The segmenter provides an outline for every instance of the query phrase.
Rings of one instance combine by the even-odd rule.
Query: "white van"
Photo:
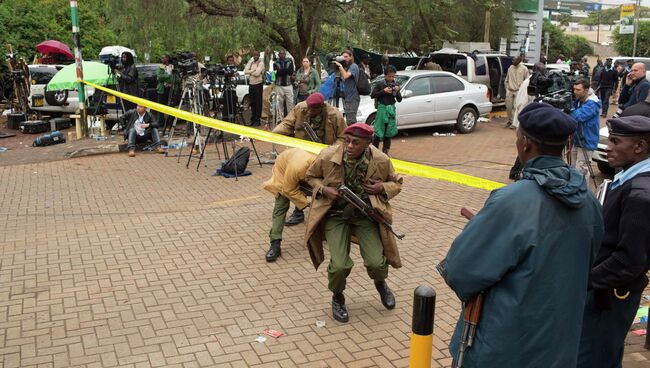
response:
[[[487,85],[490,95],[490,100],[494,106],[504,105],[506,92],[504,83],[506,74],[508,69],[512,63],[512,57],[503,54],[491,53],[462,53],[455,49],[442,49],[430,54],[431,60],[441,66],[443,70],[453,73],[471,83],[477,83]]]

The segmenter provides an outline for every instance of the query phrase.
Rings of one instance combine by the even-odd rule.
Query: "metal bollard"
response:
[[[434,289],[427,285],[419,285],[414,292],[414,299],[412,323],[412,329],[409,368],[430,368],[432,355],[432,342],[434,322],[436,293]]]

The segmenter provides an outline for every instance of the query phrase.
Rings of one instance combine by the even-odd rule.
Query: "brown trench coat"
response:
[[[302,210],[307,207],[309,203],[307,198],[300,189],[300,182],[304,181],[306,172],[315,159],[315,155],[297,148],[291,148],[284,151],[278,156],[272,169],[272,177],[262,184],[262,188],[273,194],[277,198],[280,194],[290,200],[297,208]]]
[[[338,144],[322,150],[314,162],[307,171],[306,179],[313,189],[312,201],[307,223],[305,239],[313,265],[317,269],[324,260],[324,253],[323,242],[325,238],[324,228],[326,215],[333,204],[331,200],[319,193],[321,186],[337,187],[344,182],[344,168],[342,163],[345,144]],[[370,144],[371,155],[366,178],[384,181],[384,192],[380,195],[370,195],[370,200],[374,209],[383,216],[388,222],[392,224],[392,211],[388,201],[400,192],[403,178],[395,172],[389,157]],[[395,236],[382,225],[378,226],[384,250],[384,255],[391,266],[395,268],[402,267]]]
[[[291,136],[299,139],[310,140],[304,129],[303,124],[307,119],[309,110],[306,101],[297,104],[272,132],[287,136]],[[344,138],[344,131],[347,127],[342,113],[334,107],[328,104],[324,104],[323,108],[327,110],[327,119],[325,131],[325,138],[323,144],[332,145],[338,140],[343,142]]]

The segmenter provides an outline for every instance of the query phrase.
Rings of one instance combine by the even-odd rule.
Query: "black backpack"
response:
[[[363,70],[359,69],[359,74],[357,82],[356,81],[356,86],[357,90],[360,95],[370,95],[371,91],[371,86],[368,78],[366,74]]]
[[[230,159],[223,163],[221,169],[222,172],[234,175],[239,175],[243,174],[247,167],[249,161],[250,155],[250,149],[247,147],[240,147],[230,158]]]

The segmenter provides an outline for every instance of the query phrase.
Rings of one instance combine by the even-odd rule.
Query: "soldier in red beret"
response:
[[[344,120],[342,113],[336,108],[325,103],[324,96],[318,92],[310,95],[306,101],[297,104],[272,132],[305,140],[312,140],[306,130],[307,124],[313,130],[319,142],[324,144],[331,145],[336,142],[343,141],[344,136],[343,132],[347,126]],[[304,222],[304,212],[296,208],[285,224],[289,227]]]
[[[313,265],[317,269],[324,260],[323,240],[327,241],[330,253],[330,261],[328,267],[329,289],[333,292],[332,311],[334,319],[341,322],[347,322],[349,318],[343,292],[346,285],[346,279],[354,263],[350,257],[351,233],[356,236],[368,275],[374,282],[382,303],[388,309],[393,309],[395,305],[395,297],[385,281],[388,275],[388,266],[402,267],[394,235],[339,197],[337,188],[343,184],[385,218],[388,222],[392,222],[391,208],[388,201],[401,191],[402,177],[395,172],[388,156],[370,144],[374,132],[372,127],[364,123],[355,123],[346,128],[344,143],[328,147],[321,152],[306,173],[306,179],[313,189],[312,200],[305,237]]]

